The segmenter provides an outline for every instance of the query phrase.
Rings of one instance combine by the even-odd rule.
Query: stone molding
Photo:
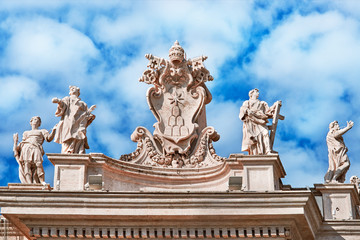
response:
[[[229,186],[229,177],[242,177],[243,186],[233,189],[248,191],[276,191],[282,188],[281,178],[285,176],[285,172],[278,155],[264,155],[252,156],[240,154],[233,154],[223,162],[213,166],[198,168],[167,168],[137,164],[108,157],[100,153],[81,154],[73,155],[48,153],[48,159],[55,165],[54,190],[81,191],[88,189],[84,186],[88,183],[89,176],[101,176],[103,180],[103,186],[99,188],[105,191],[191,191],[225,191],[232,190]],[[76,176],[78,177],[67,180],[66,176]]]
[[[337,220],[328,220],[324,222],[323,222],[316,237],[317,240],[339,239],[354,240],[358,240],[360,235],[360,220],[358,219],[356,220],[349,220],[345,221]]]
[[[29,236],[38,240],[53,238],[79,239],[80,238],[94,238],[98,239],[102,238],[117,239],[156,239],[160,238],[173,239],[216,239],[239,238],[249,238],[260,239],[264,238],[279,239],[294,239],[291,236],[289,227],[280,226],[274,227],[256,227],[258,226],[244,228],[240,227],[234,227],[230,228],[226,227],[216,227],[212,228],[206,227],[184,228],[154,227],[149,228],[145,227],[135,227],[131,228],[127,227],[87,227],[85,228],[80,226],[78,227],[33,227]]]
[[[211,190],[228,190],[228,175],[230,171],[229,166],[224,163],[209,167],[195,169],[191,168],[187,169],[166,168],[149,166],[131,163],[111,158],[99,153],[84,154],[75,156],[63,154],[58,154],[48,153],[48,158],[55,166],[54,185],[55,190],[80,191],[85,190],[85,185],[88,181],[89,175],[101,175],[103,179],[105,191],[161,191],[183,190],[185,191],[197,189],[206,191]],[[77,179],[72,179],[64,184],[61,182],[65,179],[62,176],[74,175],[76,173]]]
[[[33,190],[51,190],[50,184],[39,184],[41,183],[36,184],[32,184],[14,183],[9,183],[8,186],[9,189],[18,190],[30,191]]]
[[[89,236],[107,233],[103,236],[109,236],[108,231],[114,231],[120,228],[128,232],[128,236],[140,234],[138,229],[154,229],[161,234],[165,231],[172,231],[176,236],[176,230],[184,232],[182,236],[198,231],[198,236],[208,229],[221,232],[221,236],[230,238],[227,234],[235,229],[236,238],[243,238],[248,233],[261,234],[261,229],[264,238],[269,231],[268,227],[275,227],[280,231],[287,230],[292,235],[291,239],[299,239],[303,236],[307,239],[313,239],[321,224],[321,215],[314,198],[310,191],[287,191],[267,193],[251,192],[207,192],[192,192],[188,193],[180,192],[171,193],[159,192],[146,193],[96,192],[38,191],[28,192],[0,189],[0,204],[2,208],[2,214],[21,230],[26,236],[41,236],[37,239],[46,239],[45,234],[53,231],[55,238],[65,238],[73,234],[71,229],[78,231],[77,227],[89,232]],[[285,239],[278,236],[273,239]],[[165,238],[172,234],[166,233]]]

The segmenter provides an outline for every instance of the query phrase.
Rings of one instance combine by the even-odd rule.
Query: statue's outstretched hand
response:
[[[13,134],[13,139],[15,144],[16,143],[17,145],[18,139],[18,133],[14,133],[16,134]]]
[[[347,126],[348,128],[352,128],[354,124],[354,122],[350,120],[351,121],[347,121]]]
[[[89,112],[92,112],[94,109],[95,111],[96,105],[93,105],[89,108]]]
[[[55,124],[53,128],[52,127],[51,131],[56,131],[58,124]]]

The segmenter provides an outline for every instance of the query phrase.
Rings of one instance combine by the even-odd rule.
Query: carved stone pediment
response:
[[[220,137],[212,127],[207,127],[205,105],[209,103],[212,97],[204,82],[213,80],[213,78],[203,64],[207,57],[203,56],[186,60],[184,51],[177,41],[176,41],[169,51],[169,60],[148,54],[145,57],[149,60],[148,69],[143,74],[139,81],[154,85],[147,91],[147,98],[148,104],[157,121],[154,125],[155,129],[153,135],[146,129],[142,127],[138,127],[132,135],[132,140],[138,142],[138,148],[131,154],[124,155],[119,159],[142,164],[172,167],[197,167],[217,164],[224,159],[216,155],[212,145],[212,141],[217,141]]]

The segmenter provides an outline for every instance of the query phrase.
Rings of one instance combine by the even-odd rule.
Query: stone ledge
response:
[[[23,190],[27,191],[38,190],[51,190],[50,184],[31,184],[13,183],[9,183],[8,185],[8,189],[13,190]]]
[[[255,238],[290,239],[290,228],[283,226],[260,227],[256,226],[249,226],[245,228],[241,227],[215,227],[211,228],[207,227],[189,227],[169,228],[168,226],[150,227],[141,227],[136,227],[67,227],[34,227],[31,229],[30,236],[38,239],[51,237],[56,238],[72,239],[81,238],[117,238],[126,239],[143,238],[156,239],[160,238],[183,239],[204,239],[215,238],[219,239],[230,238]]]

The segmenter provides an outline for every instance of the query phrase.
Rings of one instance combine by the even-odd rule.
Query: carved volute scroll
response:
[[[138,142],[138,147],[136,151],[131,154],[121,156],[122,160],[132,161],[137,163],[161,166],[183,167],[184,166],[191,167],[212,165],[223,159],[216,155],[211,143],[218,140],[219,136],[212,127],[207,127],[206,118],[205,105],[209,103],[212,98],[211,94],[204,83],[214,79],[202,63],[208,58],[204,56],[186,60],[184,49],[176,41],[169,51],[169,60],[148,54],[144,55],[149,61],[148,68],[143,74],[139,81],[154,85],[147,91],[147,98],[148,104],[157,121],[154,125],[155,130],[152,137],[149,131],[139,126],[132,135],[132,140]]]

